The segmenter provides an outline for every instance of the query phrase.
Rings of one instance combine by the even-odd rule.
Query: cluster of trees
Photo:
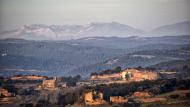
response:
[[[67,84],[67,86],[76,86],[76,82],[80,81],[81,77],[80,75],[77,75],[73,77],[72,76],[66,77],[61,77],[61,82],[66,82]]]
[[[78,92],[72,92],[74,93],[69,93],[62,95],[63,94],[59,94],[58,99],[58,105],[65,106],[69,104],[70,105],[74,104],[79,98],[80,96]]]
[[[9,80],[11,79],[5,80],[5,78],[1,76],[0,79],[0,87],[4,89],[5,89],[9,90],[7,91],[11,93],[17,94],[17,90],[19,89],[15,88],[15,87],[13,83],[13,81]]]
[[[33,88],[28,88],[30,89],[18,89],[17,92],[18,95],[35,95],[39,93],[38,91]]]
[[[54,93],[56,92],[50,93],[49,94],[47,97],[48,98],[42,98],[38,100],[36,105],[34,106],[37,107],[64,107],[68,105],[72,105],[77,102],[80,98],[81,95],[82,97],[82,91],[83,93],[82,89],[80,89],[70,92],[68,92],[64,93],[66,92],[62,92]],[[53,100],[55,101],[52,101]]]
[[[41,92],[34,94],[36,93],[32,94],[33,96],[34,99],[36,97],[37,100],[35,104],[27,102],[27,101],[22,103],[21,105],[20,103],[20,107],[64,107],[70,105],[72,105],[77,102],[80,98],[81,95],[82,97],[82,91],[83,93],[82,89],[79,89],[74,91],[68,92],[61,91],[55,92],[46,92],[49,94],[46,96],[44,96],[44,93],[39,93]]]
[[[0,87],[3,85],[4,81],[4,77],[2,76],[0,76]]]
[[[8,92],[15,94],[17,94],[17,90],[19,90],[12,84],[6,84],[1,87],[8,90]]]
[[[9,84],[24,83],[22,84],[29,83],[41,83],[43,81],[41,80],[13,80],[9,79],[5,82]]]
[[[190,66],[186,65],[185,64],[182,68],[183,71],[186,72],[190,72]]]
[[[99,75],[110,74],[122,72],[120,71],[122,70],[120,66],[115,67],[114,69],[110,69],[99,72],[101,73],[94,72],[90,74],[90,76]]]

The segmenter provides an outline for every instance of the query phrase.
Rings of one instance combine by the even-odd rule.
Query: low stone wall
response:
[[[120,96],[110,96],[110,102],[115,103],[127,103],[128,101],[128,99]]]
[[[133,95],[133,96],[138,98],[151,97],[151,94],[147,92],[135,92]]]

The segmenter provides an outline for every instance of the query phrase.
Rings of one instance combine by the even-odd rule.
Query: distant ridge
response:
[[[111,22],[109,23],[91,23],[87,25],[53,25],[47,26],[49,25],[40,24],[24,25],[23,27],[13,30],[0,33],[0,39],[13,38],[31,40],[62,40],[75,39],[85,37],[98,37],[102,36],[107,37],[113,36],[124,37],[139,35],[143,33],[143,31],[129,26],[124,24],[122,24],[115,22]]]
[[[143,30],[137,29],[127,25],[116,22],[105,23],[99,22],[92,23],[85,25],[51,25],[39,24],[25,25],[19,28],[13,30],[1,32],[0,35],[0,39],[14,38],[16,39],[35,40],[64,40],[77,39],[89,37],[138,37],[136,36],[142,37],[151,36],[149,37],[160,36],[173,36],[186,35],[190,35],[190,21],[183,21],[185,22],[174,23],[176,24],[165,25],[157,28],[149,32],[144,32]]]
[[[149,34],[156,35],[165,35],[163,36],[168,35],[172,35],[170,36],[177,35],[190,35],[190,21],[183,21],[185,22],[174,23],[176,24],[165,25],[157,28],[151,31]]]

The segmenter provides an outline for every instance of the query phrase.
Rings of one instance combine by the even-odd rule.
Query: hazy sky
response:
[[[169,24],[184,21],[190,20],[190,0],[0,0],[0,31],[8,29],[12,29],[27,24],[56,24],[60,25],[65,24],[87,24],[91,22],[109,22],[114,21],[122,23],[138,28],[145,30],[150,30],[161,25]]]

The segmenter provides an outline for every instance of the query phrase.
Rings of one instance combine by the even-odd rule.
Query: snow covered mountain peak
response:
[[[104,37],[114,36],[125,37],[137,35],[142,33],[142,31],[138,29],[133,28],[127,25],[121,24],[116,22],[106,23],[94,22],[96,23],[92,23],[85,25],[51,25],[39,24],[25,25],[17,29],[0,33],[0,37],[1,39],[10,38],[16,38],[30,40],[61,40],[76,39],[84,37],[95,37],[106,36]]]

